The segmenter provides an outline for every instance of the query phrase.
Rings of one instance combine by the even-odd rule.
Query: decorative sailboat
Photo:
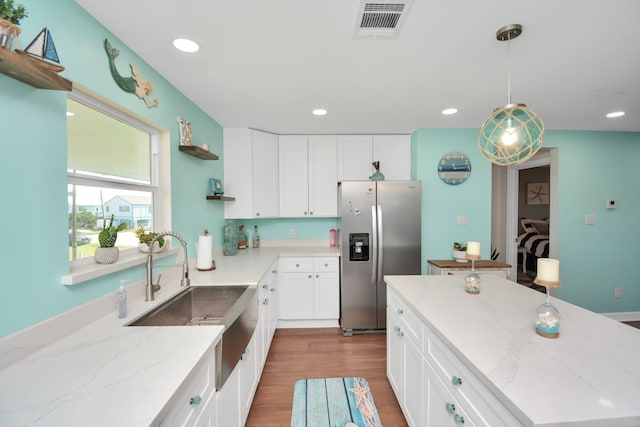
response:
[[[17,53],[22,54],[27,54],[32,58],[38,60],[40,64],[45,66],[55,72],[59,72],[64,70],[64,66],[60,65],[60,61],[51,35],[48,29],[44,27],[26,48],[24,51],[16,50]]]

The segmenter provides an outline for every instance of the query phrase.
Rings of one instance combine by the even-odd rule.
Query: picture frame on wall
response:
[[[224,185],[222,180],[217,178],[210,178],[210,183],[213,195],[223,195],[224,193]]]
[[[527,183],[526,204],[529,205],[549,205],[549,182],[543,182],[541,183]]]

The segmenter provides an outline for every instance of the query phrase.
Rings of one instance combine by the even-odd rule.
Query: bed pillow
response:
[[[536,233],[542,235],[549,235],[549,225],[548,220],[528,219],[521,219],[521,224],[525,233]]]

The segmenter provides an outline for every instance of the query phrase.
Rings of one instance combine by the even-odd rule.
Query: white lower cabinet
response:
[[[280,259],[278,282],[280,293],[279,308],[279,318],[285,320],[328,320],[337,321],[339,314],[339,274],[338,269],[339,257],[284,257]]]
[[[238,365],[232,372],[223,386],[222,389],[216,392],[216,409],[215,413],[216,417],[216,427],[241,427],[240,390],[240,370]]]
[[[259,379],[257,361],[256,341],[259,335],[255,332],[240,360],[237,367],[239,370],[239,390],[241,421],[241,425],[244,425],[248,416]]]
[[[522,425],[461,361],[447,347],[444,343],[418,315],[389,286],[387,304],[387,373],[389,380],[407,421],[410,426],[440,427],[460,425],[480,427],[514,427]]]
[[[396,309],[388,307],[387,312],[387,354],[388,366],[387,373],[393,389],[407,421],[410,426],[419,427],[423,425],[422,371],[423,359],[417,345],[406,332],[406,328],[403,324]]]
[[[215,349],[213,346],[199,362],[176,393],[174,398],[168,403],[165,415],[161,417],[160,426],[189,426],[193,425],[196,419],[202,415],[206,418],[214,409],[209,403],[215,389],[214,381],[215,369]]]

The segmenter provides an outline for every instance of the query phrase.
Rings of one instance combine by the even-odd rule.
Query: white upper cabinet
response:
[[[225,193],[235,196],[235,202],[225,202],[225,218],[264,218],[277,217],[279,213],[278,194],[278,136],[270,133],[244,128],[224,128],[224,185]]]
[[[280,217],[337,217],[337,138],[333,136],[322,136],[282,135],[279,139],[279,185]]]
[[[340,135],[338,139],[338,181],[359,180],[368,180],[375,170],[372,164],[375,160],[380,162],[380,172],[384,175],[386,180],[410,180],[410,135]]]

